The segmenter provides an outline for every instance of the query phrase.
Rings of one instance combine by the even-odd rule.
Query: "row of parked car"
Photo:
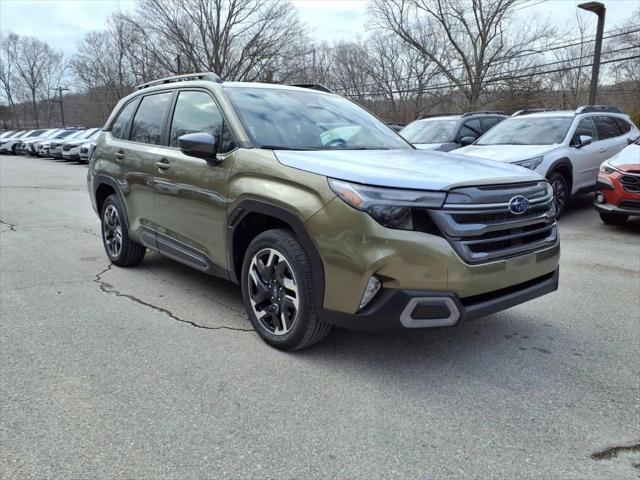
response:
[[[38,129],[15,131],[6,131],[0,134],[0,153],[22,154],[43,157],[51,157],[59,159],[79,161],[88,163],[91,154],[95,145],[95,140],[100,132],[100,128],[51,128],[49,129]]]
[[[405,127],[398,132],[418,149],[429,149],[520,165],[535,171],[545,177],[552,184],[559,216],[565,209],[569,198],[574,195],[591,191],[597,186],[602,192],[596,196],[596,207],[605,223],[621,223],[631,215],[640,215],[640,149],[637,144],[640,134],[638,127],[618,107],[599,105],[587,105],[572,111],[556,111],[540,109],[520,110],[509,117],[505,112],[493,111],[470,112],[465,114],[424,116]],[[614,174],[620,179],[614,183],[604,178]],[[615,195],[611,193],[616,184],[620,192]]]

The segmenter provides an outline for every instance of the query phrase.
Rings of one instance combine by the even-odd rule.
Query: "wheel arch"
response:
[[[570,161],[567,157],[563,157],[553,162],[548,169],[545,178],[549,178],[553,173],[560,173],[566,179],[569,192],[569,195],[572,195],[573,191],[574,178],[573,171],[573,166]]]
[[[93,185],[93,191],[97,212],[99,216],[101,215],[104,202],[108,196],[115,193],[119,198],[124,214],[124,221],[127,228],[129,227],[127,209],[123,194],[117,181],[111,177],[103,174],[97,174],[94,178],[92,183]]]
[[[227,225],[227,251],[229,276],[230,280],[239,283],[242,269],[242,264],[247,247],[253,238],[263,231],[273,228],[289,228],[295,235],[308,255],[312,265],[316,299],[317,305],[322,306],[324,302],[324,264],[315,243],[306,229],[303,221],[295,211],[287,207],[263,200],[253,199],[247,199],[240,202],[229,215]]]

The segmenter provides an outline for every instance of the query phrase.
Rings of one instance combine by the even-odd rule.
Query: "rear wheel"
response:
[[[144,257],[146,250],[143,246],[132,241],[129,237],[128,230],[124,218],[124,210],[117,195],[111,194],[105,201],[103,205],[101,217],[101,232],[105,251],[111,262],[116,265],[122,267],[128,267],[137,265],[141,263]]]
[[[560,218],[566,208],[569,198],[569,193],[568,182],[562,174],[555,172],[548,177],[548,180],[552,187],[556,209],[556,218]]]
[[[307,254],[292,233],[283,229],[274,229],[259,234],[250,244],[244,258],[241,280],[244,304],[250,320],[254,328],[263,340],[270,345],[281,350],[295,350],[310,346],[324,338],[330,331],[331,326],[318,318],[311,263]]]
[[[628,218],[628,215],[622,214],[611,213],[603,212],[599,212],[600,217],[602,221],[606,224],[617,225],[621,225],[625,223]]]

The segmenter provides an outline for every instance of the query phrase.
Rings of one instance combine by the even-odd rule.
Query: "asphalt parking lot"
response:
[[[289,354],[269,348],[249,329],[238,286],[197,272],[151,253],[140,268],[125,270],[109,267],[99,236],[99,220],[91,209],[85,184],[87,166],[48,159],[2,156],[0,160],[0,362],[0,476],[4,479],[47,478],[95,479],[252,478],[323,479],[633,479],[640,473],[640,220],[622,227],[605,226],[591,207],[589,196],[576,199],[560,224],[562,243],[560,291],[491,317],[450,329],[373,334],[336,330],[316,348]]]

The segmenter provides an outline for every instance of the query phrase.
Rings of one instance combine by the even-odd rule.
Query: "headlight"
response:
[[[328,179],[331,190],[346,203],[356,209],[367,213],[382,225],[390,228],[408,230],[413,230],[413,224],[411,207],[436,208],[442,207],[446,194],[442,192],[384,188],[352,183],[333,179]]]
[[[516,162],[514,162],[515,164],[529,169],[534,170],[543,162],[543,158],[544,157],[541,156],[522,161]]]
[[[600,173],[611,174],[617,171],[616,170],[605,162],[600,167]]]

